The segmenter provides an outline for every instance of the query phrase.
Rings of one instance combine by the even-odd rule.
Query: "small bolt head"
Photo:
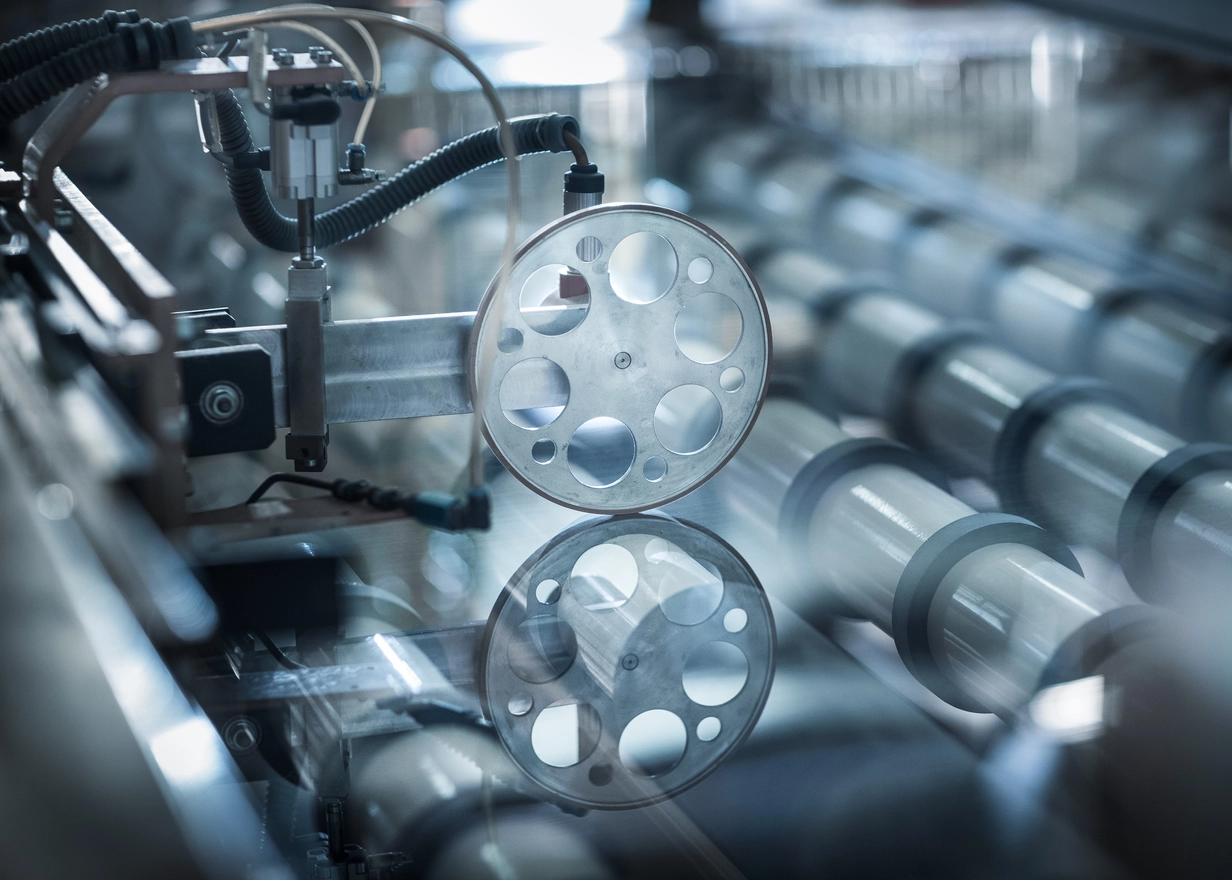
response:
[[[289,67],[294,65],[295,61],[294,54],[287,50],[282,48],[277,48],[270,51],[276,65],[280,67]]]
[[[634,669],[638,666],[639,660],[635,654],[630,653],[625,655],[621,660],[621,665],[625,670],[630,671]]]
[[[623,370],[629,367],[631,364],[632,359],[630,354],[622,351],[617,354],[614,358],[614,365],[619,369]]]
[[[199,408],[204,418],[213,424],[221,426],[233,422],[241,415],[244,405],[243,393],[236,385],[228,381],[218,381],[207,387],[202,393],[199,399]]]
[[[229,750],[237,754],[245,754],[251,752],[259,745],[261,738],[261,731],[259,725],[252,719],[246,716],[236,716],[228,721],[223,730],[223,739]]]

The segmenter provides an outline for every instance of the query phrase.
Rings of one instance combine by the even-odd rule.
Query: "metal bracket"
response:
[[[467,378],[466,350],[475,314],[471,313],[444,314],[330,322],[321,327],[324,354],[323,367],[325,395],[324,424],[331,424],[466,413],[471,412],[471,400]],[[206,330],[202,344],[219,347],[257,344],[271,356],[274,424],[279,427],[291,425],[288,386],[287,328],[282,325]]]
[[[182,374],[185,403],[187,407],[190,432],[185,446],[189,457],[266,448],[275,440],[271,357],[261,346],[251,344],[224,348],[177,352],[177,356]]]
[[[316,472],[324,469],[327,463],[328,429],[326,420],[325,353],[324,331],[331,318],[331,312],[325,262],[318,257],[310,262],[298,259],[293,262],[288,275],[288,296],[285,306],[287,320],[286,337],[287,398],[291,431],[286,438],[286,457],[295,462],[295,470]]]
[[[104,75],[75,87],[57,106],[32,136],[25,150],[22,169],[32,209],[44,220],[51,222],[55,216],[56,189],[52,178],[57,167],[116,98],[126,95],[243,89],[248,87],[248,58],[240,57],[205,58],[169,63],[157,70],[113,76]],[[294,54],[294,65],[280,66],[266,55],[265,74],[269,87],[342,83],[344,70],[336,61],[320,65],[306,53]]]

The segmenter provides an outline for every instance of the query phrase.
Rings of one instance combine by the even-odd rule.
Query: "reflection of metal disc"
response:
[[[591,520],[572,527],[538,550],[515,574],[493,609],[479,652],[479,690],[484,709],[513,760],[554,799],[585,808],[616,809],[641,806],[676,795],[704,778],[745,739],[761,713],[773,678],[775,631],[767,597],[746,563],[719,538],[695,526],[656,514]]]
[[[495,282],[490,286],[476,317],[469,353],[471,391],[492,449],[510,471],[533,490],[565,506],[590,512],[629,513],[665,504],[703,483],[734,454],[752,426],[764,396],[770,355],[770,330],[764,299],[744,262],[716,234],[684,215],[652,205],[608,204],[573,213],[537,232],[516,254],[504,303],[495,302]]]

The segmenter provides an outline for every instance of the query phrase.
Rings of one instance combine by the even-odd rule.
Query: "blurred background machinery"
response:
[[[345,9],[196,0],[108,12],[77,2],[9,3],[0,12],[0,205],[0,728],[0,873],[11,877],[1043,878],[1226,877],[1232,868],[1232,266],[1232,15],[1217,2],[824,2],[820,0],[380,0]]]

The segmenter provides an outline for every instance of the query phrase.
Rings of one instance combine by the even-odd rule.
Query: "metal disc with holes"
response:
[[[478,654],[478,687],[484,710],[515,763],[554,800],[583,808],[620,809],[642,806],[674,796],[705,778],[748,736],[764,706],[774,674],[775,629],[767,597],[747,564],[730,546],[708,531],[659,514],[593,519],[570,528],[537,551],[513,577],[492,610]]]
[[[771,344],[766,304],[746,264],[718,235],[684,215],[654,205],[607,204],[570,214],[539,231],[516,254],[506,295],[496,302],[496,280],[490,285],[477,314],[469,351],[471,391],[489,444],[502,463],[532,490],[573,509],[602,513],[630,513],[662,505],[685,494],[708,479],[734,454],[749,432],[762,403],[768,379]]]

